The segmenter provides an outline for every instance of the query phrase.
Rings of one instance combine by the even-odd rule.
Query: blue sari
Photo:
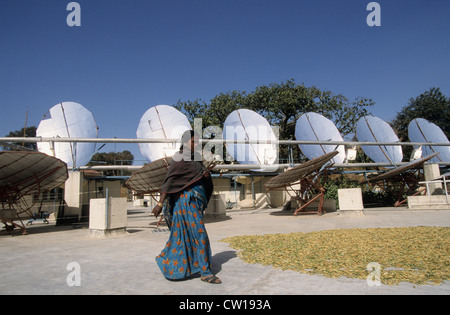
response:
[[[207,199],[204,186],[201,182],[198,182],[176,194],[172,194],[164,204],[163,213],[170,230],[170,237],[165,247],[160,254],[156,257],[156,261],[161,271],[166,278],[176,280],[186,278],[198,272],[203,276],[207,276],[212,274],[210,265],[211,259],[211,252],[209,239],[203,221],[203,212],[207,205]]]

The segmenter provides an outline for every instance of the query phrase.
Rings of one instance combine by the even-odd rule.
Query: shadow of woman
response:
[[[222,265],[234,258],[237,257],[236,251],[230,251],[225,251],[218,253],[214,254],[211,259],[212,260],[211,265],[211,271],[215,274],[219,273],[222,269]]]

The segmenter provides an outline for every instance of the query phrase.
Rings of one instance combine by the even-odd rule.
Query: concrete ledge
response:
[[[324,202],[323,206],[323,210],[328,213],[337,211],[336,210],[336,201],[333,199],[325,199]],[[317,200],[316,200],[306,207],[306,210],[317,210],[319,205],[319,201]]]
[[[363,210],[339,210],[339,215],[348,216],[364,216],[365,214]]]
[[[432,195],[428,196],[410,196],[406,199],[408,199],[408,208],[411,209],[449,209],[450,211],[450,204],[447,203],[447,199],[445,195]]]
[[[115,229],[102,230],[90,229],[89,232],[89,237],[98,238],[108,237],[119,236],[127,235],[128,234],[126,230],[126,228],[119,228]]]

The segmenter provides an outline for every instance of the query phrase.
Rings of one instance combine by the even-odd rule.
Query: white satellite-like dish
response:
[[[182,134],[187,130],[192,130],[190,123],[185,115],[173,107],[168,105],[156,105],[147,110],[141,118],[136,134],[139,139],[181,139]],[[173,156],[180,149],[180,143],[142,143],[138,145],[143,156],[151,162],[164,158]]]
[[[263,142],[254,144],[230,143],[226,144],[227,151],[236,161],[242,164],[248,164],[265,165],[259,169],[254,169],[254,171],[268,171],[275,167],[272,166],[278,159],[278,148],[276,143],[263,143],[269,141],[276,141],[277,139],[272,128],[266,119],[254,111],[246,109],[239,109],[232,112],[225,120],[223,130],[223,139],[228,140],[243,140],[258,141]]]
[[[440,143],[449,143],[449,141],[444,133],[441,128],[434,124],[422,118],[418,118],[411,121],[408,127],[408,136],[411,142],[417,142]],[[435,162],[450,162],[450,146],[423,146],[422,149],[423,155],[429,155],[435,153],[440,153],[430,161]]]
[[[296,122],[295,136],[298,141],[344,141],[339,131],[333,122],[327,118],[319,114],[312,112],[303,114]],[[345,145],[324,145],[320,144],[316,145],[303,145],[299,145],[302,152],[307,158],[311,160],[332,152],[337,151],[340,153],[333,157],[331,161],[333,163],[343,163],[346,158]]]
[[[358,141],[363,142],[399,142],[399,138],[389,124],[377,117],[369,116],[364,116],[359,119],[356,128],[356,134]],[[392,165],[396,165],[402,162],[403,158],[403,152],[401,146],[381,145],[379,146],[362,146],[363,151],[376,163],[391,163]]]
[[[41,121],[36,131],[37,137],[62,138],[98,138],[98,127],[91,112],[81,105],[74,102],[62,102],[52,107]],[[68,167],[76,168],[88,164],[95,152],[96,143],[72,143],[54,142],[53,144],[41,142],[37,144],[39,151],[58,158],[66,163]]]

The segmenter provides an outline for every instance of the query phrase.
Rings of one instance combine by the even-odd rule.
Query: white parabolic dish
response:
[[[303,114],[296,122],[295,136],[297,141],[344,141],[339,131],[333,122],[327,118],[319,114],[312,112]],[[334,145],[299,145],[300,149],[307,158],[311,160],[313,159],[334,151],[338,151],[340,153],[331,160],[334,163],[343,163],[346,157],[345,146],[341,145],[338,146]]]
[[[226,119],[224,123],[223,134],[223,139],[228,140],[236,140],[267,141],[276,141],[277,139],[272,128],[266,119],[254,111],[246,109],[240,109],[232,112]],[[227,152],[237,161],[241,164],[245,164],[268,165],[260,169],[253,169],[256,171],[267,171],[271,169],[270,165],[274,164],[278,159],[278,147],[276,143],[246,144],[235,144],[226,144]]]
[[[49,112],[40,123],[36,131],[37,137],[78,138],[98,138],[98,128],[92,113],[80,104],[73,102],[62,102],[52,107]],[[37,144],[39,151],[58,158],[66,163],[70,167],[74,168],[86,165],[91,159],[95,151],[96,143],[70,143],[54,142],[54,148],[52,149],[49,143],[41,142]]]
[[[173,107],[168,105],[156,105],[147,110],[141,118],[136,134],[137,138],[146,139],[181,139],[182,134],[187,130],[192,130],[191,126],[186,116],[182,113]],[[138,145],[143,156],[151,162],[167,157],[173,156],[180,147],[180,143],[142,143]]]
[[[399,139],[390,125],[378,117],[368,116],[364,116],[358,120],[356,130],[356,134],[358,141],[363,142],[399,142]],[[363,151],[376,163],[386,163],[397,164],[402,162],[403,156],[403,152],[401,146],[362,146]]]
[[[422,118],[418,118],[411,121],[408,127],[408,136],[411,142],[448,143],[450,142],[440,127]],[[439,152],[439,155],[433,158],[431,161],[436,162],[450,162],[450,146],[424,146],[422,149],[424,156]]]

